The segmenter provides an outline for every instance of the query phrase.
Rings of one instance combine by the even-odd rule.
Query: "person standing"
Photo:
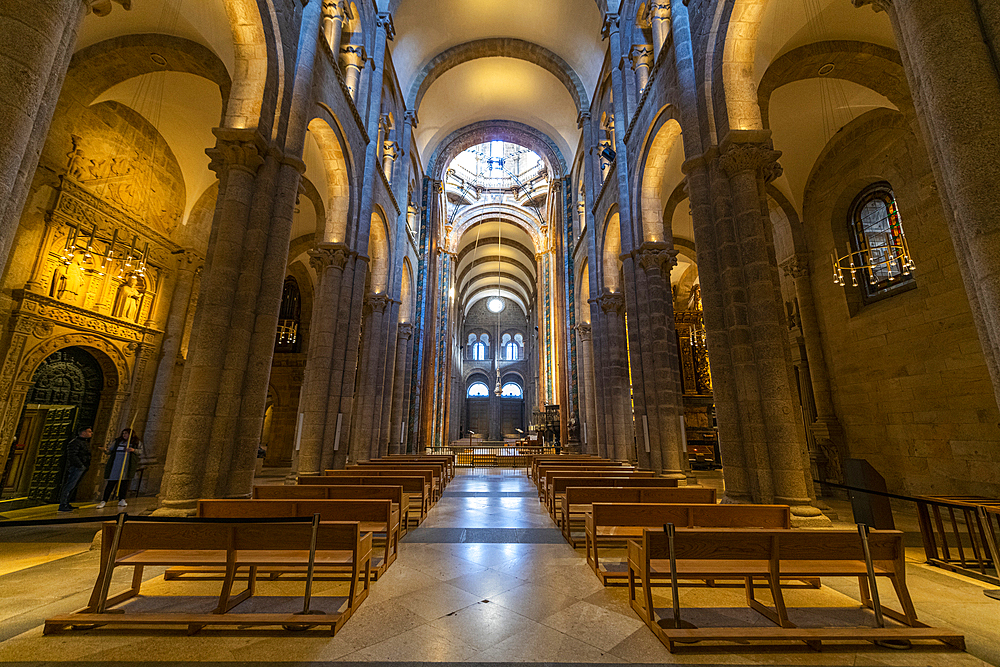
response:
[[[81,478],[89,467],[91,459],[90,442],[93,432],[91,427],[88,426],[78,429],[76,437],[68,441],[65,446],[65,469],[62,487],[60,491],[58,511],[63,512],[74,511],[75,507],[71,506],[69,501]]]
[[[127,507],[125,497],[138,465],[141,454],[142,445],[141,441],[129,427],[122,431],[120,436],[105,450],[108,455],[104,475],[106,481],[101,502],[95,508],[100,509],[105,507],[113,492],[117,488],[118,507]]]

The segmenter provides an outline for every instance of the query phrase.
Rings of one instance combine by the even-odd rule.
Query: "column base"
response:
[[[152,516],[183,517],[194,516],[197,511],[197,499],[186,499],[182,500],[161,500],[160,507],[155,510],[151,513]]]
[[[819,509],[810,505],[790,505],[791,515],[791,524],[793,528],[809,528],[828,527],[832,526],[832,521]]]
[[[689,479],[688,475],[681,471],[665,471],[659,476],[666,479],[687,480]]]

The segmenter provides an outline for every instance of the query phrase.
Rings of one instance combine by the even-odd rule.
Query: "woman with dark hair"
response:
[[[106,450],[108,456],[104,476],[106,481],[101,502],[97,504],[96,509],[103,509],[117,487],[118,507],[128,506],[125,497],[130,486],[131,480],[137,470],[142,448],[142,442],[131,429],[126,428],[121,433]]]

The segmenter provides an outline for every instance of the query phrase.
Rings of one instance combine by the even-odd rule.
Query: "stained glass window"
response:
[[[523,398],[523,392],[520,386],[512,382],[507,382],[501,389],[501,397],[506,397]]]
[[[867,266],[859,273],[858,282],[863,283],[868,296],[873,296],[912,279],[912,261],[908,252],[900,216],[894,195],[888,183],[878,183],[866,189],[855,201],[851,210],[851,249],[854,253],[855,264]]]
[[[467,393],[467,397],[489,397],[489,389],[485,383],[481,382],[475,382],[469,386]]]

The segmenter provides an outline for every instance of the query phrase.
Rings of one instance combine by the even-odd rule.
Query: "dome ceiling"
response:
[[[594,0],[510,0],[503,2],[480,0],[401,0],[390,4],[397,35],[390,48],[402,90],[407,94],[427,76],[430,63],[444,51],[472,41],[499,38],[515,39],[546,49],[563,61],[585,91],[594,90],[605,53],[600,38],[601,14]],[[426,163],[437,146],[454,131],[476,122],[486,120],[510,120],[530,125],[550,136],[569,163],[578,143],[577,108],[565,84],[544,67],[519,59],[514,52],[508,57],[483,57],[452,66],[441,66],[447,70],[428,85],[417,112],[419,124],[415,132],[421,159]]]

